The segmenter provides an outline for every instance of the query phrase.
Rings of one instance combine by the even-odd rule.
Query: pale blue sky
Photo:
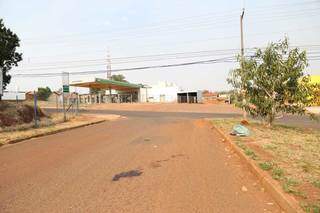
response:
[[[72,0],[66,1],[60,0],[50,1],[30,0],[26,1],[0,0],[0,17],[4,19],[5,24],[18,34],[21,39],[21,46],[20,50],[24,55],[24,61],[11,73],[40,73],[70,71],[68,72],[106,69],[105,62],[101,60],[106,58],[108,49],[112,58],[170,53],[228,49],[238,49],[240,45],[239,30],[239,17],[243,4],[242,0],[219,1],[213,0],[204,0],[200,1],[190,0],[159,0],[79,1]],[[312,54],[320,54],[320,46],[316,47],[309,45],[320,45],[320,0],[271,0],[267,1],[247,0],[245,4],[246,12],[244,21],[245,47],[261,47],[266,46],[268,42],[276,41],[287,35],[292,45],[303,46]],[[122,73],[132,82],[151,84],[161,81],[173,82],[186,89],[198,89],[221,90],[228,89],[226,78],[230,69],[238,65],[231,63],[222,63],[218,64],[196,65],[185,67],[178,67],[126,72]],[[54,89],[58,89],[61,85],[61,78],[14,78],[8,89],[14,91],[18,85],[20,90],[30,90],[40,86],[48,85]],[[159,64],[167,64],[219,58],[219,54],[196,58],[126,63],[117,63],[117,59],[113,61],[112,68],[123,68]],[[320,65],[319,61],[310,61],[309,74],[320,74]],[[64,61],[99,60],[100,64],[96,62],[76,62],[77,67],[65,68],[71,64]],[[70,79],[74,80],[85,77],[75,76]]]

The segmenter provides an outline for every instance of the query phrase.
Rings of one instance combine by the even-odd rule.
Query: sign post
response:
[[[66,103],[65,96],[69,94],[70,90],[69,89],[69,73],[67,72],[63,72],[62,75],[62,86],[63,84],[62,89],[63,107],[64,117],[64,121],[68,120],[67,119],[66,114],[66,109],[65,105]]]

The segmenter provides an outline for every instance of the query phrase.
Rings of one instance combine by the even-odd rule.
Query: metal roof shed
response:
[[[91,88],[100,89],[111,89],[119,91],[135,91],[141,88],[142,86],[143,85],[134,84],[126,82],[123,82],[106,79],[98,78],[96,78],[92,81],[73,81],[70,85],[70,86],[81,87]]]

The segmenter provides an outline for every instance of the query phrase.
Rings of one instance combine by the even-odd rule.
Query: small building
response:
[[[99,78],[95,78],[87,81],[75,81],[71,82],[70,86],[77,87],[81,87],[102,90],[94,94],[84,94],[80,95],[79,99],[80,103],[112,103],[135,102],[139,102],[140,94],[140,89],[144,86],[139,84],[134,84],[127,82],[123,82],[106,79]]]
[[[310,83],[313,84],[319,84],[320,86],[320,75],[311,75],[310,78]]]
[[[180,103],[202,103],[202,92],[201,90],[198,90],[194,91],[181,91],[177,93],[177,102]]]
[[[148,86],[144,85],[141,89],[142,92],[140,92],[141,96],[141,102],[158,102],[162,103],[167,102],[177,102],[177,94],[179,90],[178,86],[172,83],[164,82],[158,82],[160,83],[150,86]]]
[[[4,91],[3,93],[2,100],[15,101],[22,101],[26,100],[26,94],[25,92],[21,92],[17,91],[19,92],[9,91]]]

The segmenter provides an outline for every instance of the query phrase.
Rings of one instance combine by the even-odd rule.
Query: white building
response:
[[[179,91],[179,87],[176,85],[172,83],[164,82],[160,82],[157,84],[149,86],[145,86],[142,88],[140,88],[140,102],[177,102],[177,94]]]
[[[2,98],[2,100],[11,100],[9,101],[18,100],[26,100],[26,96],[25,92],[18,92],[8,91],[4,91]]]

